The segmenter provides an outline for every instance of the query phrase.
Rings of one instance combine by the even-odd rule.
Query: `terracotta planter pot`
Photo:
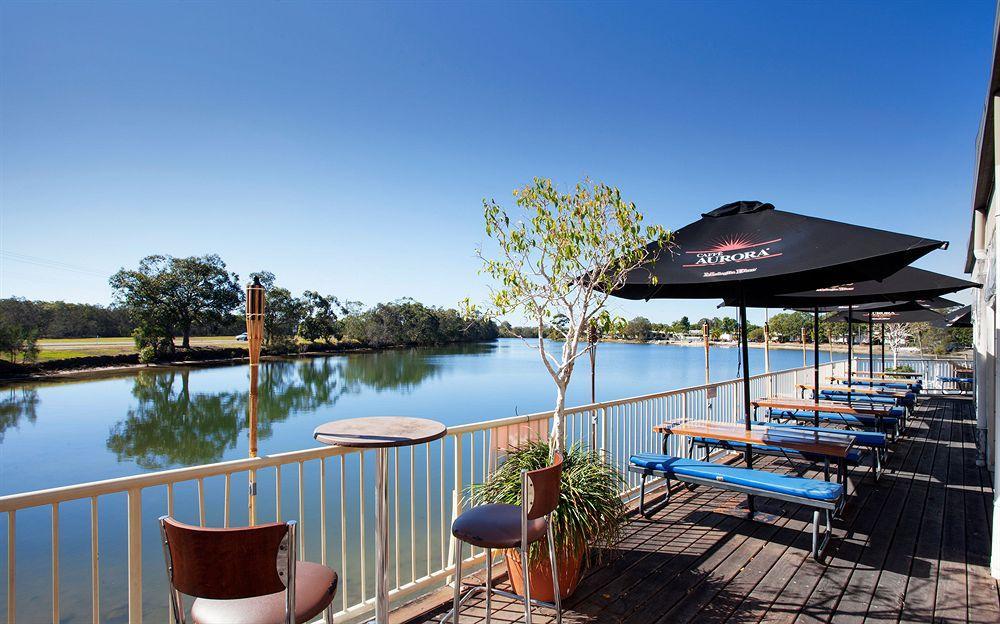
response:
[[[543,556],[530,567],[528,572],[532,599],[547,602],[554,602],[554,595],[552,577],[547,547],[543,541]],[[563,553],[558,562],[559,584],[561,598],[565,599],[573,593],[579,584],[582,574],[583,549],[579,549],[573,552]],[[510,580],[515,593],[524,596],[523,572],[520,551],[516,550],[505,550],[505,559]]]

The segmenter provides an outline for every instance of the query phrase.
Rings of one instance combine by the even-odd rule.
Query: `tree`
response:
[[[490,294],[491,312],[502,316],[519,312],[531,319],[536,328],[536,346],[543,364],[557,388],[550,445],[557,452],[564,448],[563,420],[566,393],[577,359],[592,347],[579,348],[580,339],[585,340],[590,327],[596,325],[604,336],[615,322],[605,308],[609,293],[622,285],[628,272],[636,269],[671,241],[669,234],[660,226],[642,226],[643,216],[633,203],[624,200],[619,189],[600,183],[580,182],[570,192],[560,193],[550,179],[535,178],[533,182],[514,191],[515,202],[524,219],[514,219],[494,200],[483,200],[486,232],[496,245],[496,255],[488,254],[481,248],[476,252],[483,262],[484,270],[496,283]],[[557,354],[550,351],[545,339],[547,324],[558,332],[562,341]],[[552,322],[559,314],[566,318],[566,324],[557,325]]]
[[[689,331],[691,328],[691,322],[687,316],[682,316],[678,323],[680,331],[685,332]]]
[[[801,338],[801,332],[802,328],[806,328],[807,332],[807,339],[811,338],[813,323],[813,318],[811,314],[800,312],[787,312],[776,314],[770,318],[769,323],[772,335],[774,335],[782,341],[799,341]]]
[[[19,355],[22,363],[34,362],[38,355],[37,341],[39,332],[35,329],[15,326],[11,324],[0,322],[0,354],[7,354],[11,363],[16,363]]]
[[[652,330],[652,324],[647,318],[639,316],[634,318],[627,323],[625,327],[625,333],[626,337],[638,340],[646,340]]]
[[[225,264],[218,255],[211,254],[198,257],[177,258],[166,255],[152,255],[143,259],[136,270],[121,269],[109,279],[116,301],[128,310],[131,318],[141,330],[141,334],[149,339],[172,339],[177,331],[182,335],[182,348],[190,348],[191,328],[197,323],[220,322],[242,302],[243,295],[237,274],[227,272]]]
[[[887,323],[885,326],[885,344],[890,347],[893,357],[893,368],[896,368],[898,364],[898,350],[905,345],[911,336],[910,332],[906,324],[902,323]]]
[[[304,309],[304,317],[300,325],[299,331],[302,337],[311,341],[323,340],[329,343],[334,338],[341,334],[342,328],[338,315],[338,311],[343,312],[336,298],[332,296],[325,297],[314,291],[305,291],[302,298]]]

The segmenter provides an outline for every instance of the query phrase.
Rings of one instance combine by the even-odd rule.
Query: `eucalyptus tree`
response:
[[[566,393],[577,359],[594,346],[579,347],[593,325],[600,335],[606,335],[624,322],[605,309],[609,294],[624,284],[626,276],[671,242],[669,233],[658,225],[643,226],[643,215],[633,203],[623,199],[620,189],[584,179],[567,192],[560,192],[550,179],[535,178],[533,182],[513,192],[516,210],[513,216],[495,200],[484,200],[485,229],[492,242],[491,248],[477,250],[485,273],[493,279],[489,299],[490,314],[503,316],[518,314],[530,319],[537,335],[531,340],[556,388],[550,444],[555,451],[564,449],[564,417]],[[555,331],[560,342],[553,344],[545,341],[547,328]]]
[[[109,279],[116,302],[128,310],[131,319],[137,326],[137,340],[145,340],[152,344],[171,342],[178,332],[182,337],[182,348],[190,347],[191,328],[196,324],[221,322],[242,303],[243,295],[238,276],[227,271],[226,265],[218,255],[209,255],[178,258],[167,255],[152,255],[144,258],[136,269],[122,268]]]

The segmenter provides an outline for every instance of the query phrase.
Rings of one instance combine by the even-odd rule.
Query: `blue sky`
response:
[[[369,303],[406,296],[448,307],[464,297],[481,300],[487,292],[473,251],[483,240],[482,198],[510,202],[511,190],[540,174],[569,187],[584,175],[616,185],[654,222],[676,229],[716,206],[738,199],[768,200],[782,209],[950,240],[953,247],[918,263],[924,268],[960,275],[968,236],[974,148],[989,67],[994,4],[984,1],[953,3],[771,3],[325,4],[3,3],[0,17],[0,296],[108,303],[107,276],[149,254],[220,254],[240,276],[265,267],[295,293],[309,288]],[[617,312],[660,320],[717,313],[714,300],[616,304]]]

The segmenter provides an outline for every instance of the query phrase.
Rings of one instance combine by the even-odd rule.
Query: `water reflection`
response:
[[[246,389],[210,393],[191,391],[190,384],[191,369],[164,371],[143,371],[136,375],[132,389],[135,405],[128,410],[125,418],[112,426],[106,444],[119,461],[131,460],[147,470],[220,461],[227,450],[234,449],[247,428],[249,393]],[[262,441],[272,436],[274,426],[296,414],[312,412],[322,407],[334,405],[342,396],[370,389],[379,392],[409,392],[427,380],[441,374],[437,355],[488,353],[494,346],[486,344],[431,349],[390,351],[330,358],[294,359],[261,364],[259,381],[258,436]]]
[[[26,387],[22,388],[11,387],[0,391],[0,444],[3,443],[6,430],[12,427],[19,427],[22,419],[33,424],[37,418],[37,410],[39,402],[38,392],[33,388]]]

